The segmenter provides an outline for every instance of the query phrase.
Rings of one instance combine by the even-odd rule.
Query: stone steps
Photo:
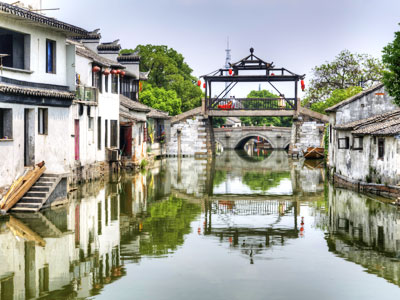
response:
[[[23,197],[14,206],[11,210],[11,212],[38,212],[42,208],[45,203],[60,181],[61,180],[61,176],[57,174],[52,174],[44,173],[39,179]]]

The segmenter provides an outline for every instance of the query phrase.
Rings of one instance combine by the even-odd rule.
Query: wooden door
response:
[[[75,160],[79,160],[80,158],[80,144],[79,127],[79,120],[75,120]]]

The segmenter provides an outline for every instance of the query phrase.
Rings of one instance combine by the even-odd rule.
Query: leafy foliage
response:
[[[162,90],[175,92],[175,96],[181,100],[181,111],[183,112],[197,107],[201,105],[201,99],[203,94],[201,90],[196,84],[197,78],[192,75],[192,70],[185,61],[183,55],[173,49],[163,45],[159,46],[153,45],[138,45],[134,50],[130,49],[124,49],[120,53],[133,52],[137,52],[140,57],[140,71],[149,73],[148,85],[143,86],[143,92],[152,87],[149,93]],[[151,103],[156,103],[160,106],[163,99],[157,99],[157,95],[153,95],[157,101]],[[165,95],[173,97],[172,93],[166,93]],[[139,99],[143,100],[143,94],[142,92]],[[175,109],[173,114],[179,113]],[[148,97],[149,92],[146,96]]]
[[[332,92],[330,97],[324,101],[316,102],[312,104],[311,105],[311,110],[318,112],[322,114],[326,114],[324,110],[352,96],[357,94],[362,91],[362,88],[358,86],[354,86],[346,89],[339,89],[335,90]]]
[[[388,69],[384,71],[383,78],[383,82],[390,95],[394,98],[396,104],[400,106],[400,31],[395,32],[395,36],[394,40],[385,47],[384,46],[382,59]]]
[[[224,117],[214,117],[213,119],[213,123],[212,123],[214,128],[219,128],[225,124],[226,120],[226,118]]]
[[[303,102],[303,106],[309,106],[314,103],[326,101],[331,96],[332,92],[338,89],[343,90],[362,84],[363,86],[367,88],[381,81],[383,73],[383,65],[381,61],[366,54],[362,54],[352,53],[347,50],[342,50],[339,54],[333,61],[317,66],[313,70],[313,77],[310,82],[310,86],[307,91],[307,96]]]
[[[151,107],[162,110],[169,113],[171,115],[176,115],[181,113],[181,105],[182,103],[180,98],[178,98],[176,92],[173,90],[166,90],[163,88],[153,87],[148,83],[143,84],[143,90],[140,95],[141,102]]]
[[[241,121],[247,126],[266,126],[287,127],[291,127],[292,125],[292,118],[290,117],[240,117]],[[247,96],[247,98],[278,98],[280,97],[276,95],[267,90],[262,90],[258,91],[252,90]]]

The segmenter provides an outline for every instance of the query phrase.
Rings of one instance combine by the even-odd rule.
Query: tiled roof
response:
[[[22,8],[2,2],[0,2],[0,13],[4,14],[20,19],[25,19],[35,23],[53,28],[53,29],[62,31],[67,33],[71,35],[83,36],[88,34],[88,32],[82,28],[71,25],[57,20],[53,18],[50,18],[45,16]]]
[[[113,42],[99,44],[97,48],[99,51],[117,51],[121,50],[121,45],[119,44],[119,40],[116,40]]]
[[[86,35],[80,36],[76,36],[70,37],[71,39],[78,40],[100,40],[101,38],[101,36],[100,29],[96,29],[92,31],[87,33]]]
[[[148,80],[148,78],[150,71],[146,72],[140,72],[139,77],[140,80],[144,81]]]
[[[335,129],[342,130],[351,130],[352,134],[359,135],[396,135],[400,133],[400,109],[392,112],[387,113],[375,116],[365,119],[341,125],[335,127]]]
[[[340,108],[341,107],[357,100],[363,97],[368,94],[373,92],[378,89],[382,88],[384,86],[383,83],[378,83],[380,84],[375,85],[370,88],[363,91],[347,99],[340,102],[333,106],[326,109],[325,111],[328,112],[333,112]]]
[[[140,112],[146,112],[146,113],[151,111],[151,108],[137,101],[134,101],[120,94],[120,104],[125,107],[132,110]]]
[[[125,120],[121,120],[121,117],[126,119],[130,121],[139,122],[146,122],[146,117],[141,117],[133,115],[127,112],[121,111],[121,109],[119,114],[120,116],[120,121],[124,121]]]
[[[0,93],[10,94],[14,94],[30,96],[38,97],[53,98],[58,98],[68,100],[73,100],[75,96],[75,94],[67,91],[63,91],[50,89],[37,88],[29,87],[24,87],[10,84],[0,83]]]
[[[119,56],[118,56],[117,60],[120,62],[127,62],[136,61],[140,61],[140,57],[137,52],[133,53],[124,53]]]
[[[85,46],[83,44],[75,42],[69,40],[68,42],[73,43],[76,45],[76,54],[91,59],[96,63],[102,66],[107,67],[112,67],[121,69],[125,67],[117,62],[106,58],[96,53]]]
[[[151,108],[151,110],[147,115],[148,118],[159,119],[170,119],[171,117],[166,112],[159,110]]]

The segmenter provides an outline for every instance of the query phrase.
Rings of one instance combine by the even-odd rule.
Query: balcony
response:
[[[89,104],[97,104],[98,102],[98,92],[99,94],[98,88],[92,87],[87,87],[78,85],[76,88],[76,94],[75,101],[82,102]]]

